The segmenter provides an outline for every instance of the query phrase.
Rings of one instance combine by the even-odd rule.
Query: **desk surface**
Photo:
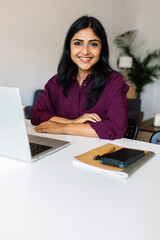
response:
[[[133,140],[126,139],[114,140],[112,143],[123,146],[151,150],[156,153],[154,157],[128,179],[123,179],[86,168],[79,167],[73,163],[74,156],[82,153],[111,141],[92,138],[62,135],[36,134],[55,138],[67,140],[71,142],[70,146],[46,158],[31,164],[0,157],[0,239],[5,240],[15,239],[18,240],[85,240],[144,240],[160,240],[160,189],[159,185],[160,181],[160,146]],[[34,134],[33,128],[27,120],[28,130],[29,134]]]

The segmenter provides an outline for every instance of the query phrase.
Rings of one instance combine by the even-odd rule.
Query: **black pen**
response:
[[[108,150],[108,152],[103,154],[103,155],[106,154],[113,153],[111,152],[115,151],[115,147],[112,147],[112,148]],[[97,155],[92,159],[97,160],[99,160],[100,159],[102,155],[100,156],[101,155]]]

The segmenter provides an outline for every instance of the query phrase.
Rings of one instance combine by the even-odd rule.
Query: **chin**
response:
[[[78,68],[85,71],[89,71],[93,68],[92,67],[91,65],[87,66],[83,66],[85,65],[81,66],[79,64]]]

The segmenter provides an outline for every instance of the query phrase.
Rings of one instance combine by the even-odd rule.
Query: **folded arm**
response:
[[[55,116],[53,117],[48,121],[42,123],[35,127],[35,131],[38,132],[42,132],[60,134],[67,134],[83,136],[96,137],[98,137],[97,133],[95,131],[87,122],[96,122],[101,121],[101,119],[98,115],[94,113],[90,113],[90,114],[87,113],[76,119],[71,120],[69,119]]]
[[[52,133],[57,134],[63,134],[76,135],[83,136],[94,137],[98,137],[98,136],[94,129],[87,123],[73,123],[65,124],[51,121],[47,121],[42,123],[36,127],[35,126],[35,131],[38,132]]]
[[[101,119],[96,113],[86,113],[81,116],[75,119],[69,119],[61,117],[55,116],[49,119],[51,121],[64,124],[79,123],[93,122],[97,122],[102,120]]]

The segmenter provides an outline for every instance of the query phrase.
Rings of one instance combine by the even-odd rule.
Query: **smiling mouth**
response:
[[[83,62],[88,62],[93,58],[91,57],[79,57],[79,59]]]

